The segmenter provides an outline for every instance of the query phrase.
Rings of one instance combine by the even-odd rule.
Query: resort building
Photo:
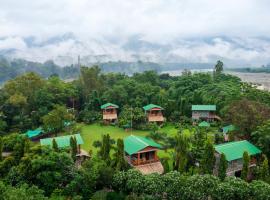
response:
[[[128,163],[133,167],[137,169],[143,174],[157,173],[162,174],[164,171],[163,167],[157,155],[157,151],[162,148],[159,144],[148,138],[139,136],[130,135],[124,139],[124,143],[125,157]]]
[[[233,125],[229,125],[224,127],[223,126],[222,130],[224,138],[224,141],[229,141],[229,133],[233,131],[236,131],[238,129]]]
[[[153,104],[150,104],[143,107],[143,108],[146,114],[146,115],[148,122],[156,122],[160,123],[164,122],[164,118],[163,115],[162,110],[164,110],[163,108],[157,105]]]
[[[242,158],[245,151],[249,153],[250,159],[251,157],[249,167],[255,167],[257,162],[257,157],[261,154],[261,150],[249,142],[245,140],[241,140],[243,141],[237,141],[225,143],[223,144],[215,145],[215,149],[216,165],[214,170],[214,174],[218,175],[217,174],[221,154],[223,153],[226,157],[227,163],[228,161],[227,175],[230,176],[239,176],[240,173],[241,175],[241,171],[243,166],[243,162]]]
[[[78,154],[82,153],[81,152],[81,145],[84,143],[82,138],[80,134],[73,134],[75,135],[70,135],[62,136],[51,138],[41,139],[40,142],[41,146],[48,146],[52,147],[53,145],[53,140],[54,138],[58,146],[58,148],[69,148],[70,146],[70,141],[71,137],[75,137],[77,142],[77,146]]]
[[[216,109],[216,105],[192,105],[192,120],[195,121],[201,120],[208,121],[214,121],[215,119],[219,119],[219,117],[215,115]]]
[[[116,105],[111,103],[107,103],[101,106],[103,117],[103,121],[106,123],[113,123],[117,121],[117,109],[120,108]]]
[[[45,134],[43,130],[41,129],[43,128],[38,128],[34,130],[28,130],[25,134],[28,138],[32,140],[36,140],[41,138],[47,135],[48,134]]]
[[[206,122],[207,121],[203,121],[199,123],[198,126],[201,127],[210,127],[211,126],[210,123]]]

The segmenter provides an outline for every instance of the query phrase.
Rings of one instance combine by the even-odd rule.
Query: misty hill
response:
[[[10,60],[3,57],[0,60],[0,84],[21,74],[28,72],[33,72],[37,73],[46,78],[52,75],[57,75],[63,79],[74,79],[78,77],[79,73],[79,69],[78,65],[71,65],[63,67],[56,64],[50,60],[43,63],[39,62],[28,61],[23,59],[16,59]],[[104,73],[115,72],[123,73],[128,75],[132,75],[133,73],[146,71],[153,70],[159,72],[172,70],[191,69],[201,69],[212,68],[215,64],[207,63],[169,63],[161,64],[150,62],[144,62],[140,61],[134,62],[127,62],[119,61],[115,62],[109,61],[111,62],[101,62],[93,63],[86,65],[89,66],[98,65]]]
[[[18,36],[0,37],[0,55],[10,58],[22,58],[28,60],[39,62],[44,62],[47,60],[53,60],[57,65],[66,66],[77,63],[77,58],[80,54],[81,62],[88,66],[93,63],[106,63],[111,61],[116,62],[120,61],[127,62],[136,62],[140,60],[144,62],[161,63],[214,63],[219,59],[231,67],[241,67],[260,66],[269,61],[269,55],[268,51],[270,43],[270,38],[260,37],[243,39],[243,38],[219,36],[213,37],[191,38],[182,39],[176,38],[172,40],[150,41],[139,35],[134,35],[124,39],[118,38],[102,38],[98,39],[88,38],[79,38],[70,32],[61,35],[57,35],[41,39],[34,36],[24,37]]]
[[[265,67],[264,65],[261,67],[254,67],[238,68],[231,68],[230,71],[240,72],[251,73],[270,73],[270,64],[267,64]]]

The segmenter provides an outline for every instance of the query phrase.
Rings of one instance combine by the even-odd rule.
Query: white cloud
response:
[[[0,48],[15,48],[19,50],[18,56],[37,58],[38,57],[54,58],[60,56],[70,56],[74,54],[89,55],[97,55],[108,54],[115,59],[132,59],[133,54],[140,54],[147,59],[159,60],[164,56],[159,49],[140,52],[123,50],[122,46],[133,36],[139,36],[140,40],[163,46],[171,46],[167,56],[178,56],[179,60],[208,62],[213,56],[233,60],[237,60],[258,64],[269,61],[269,42],[256,38],[261,37],[268,37],[270,30],[269,12],[270,2],[266,0],[228,0],[224,1],[210,0],[93,0],[8,0],[0,0],[0,38],[8,38],[0,42]],[[73,33],[80,43],[73,40],[68,40],[55,44],[29,48],[20,38],[34,36],[37,44],[52,37],[62,35],[66,33]],[[222,39],[212,39],[226,36],[235,40],[239,46]],[[211,38],[210,44],[198,39]]]
[[[0,40],[0,50],[11,49],[17,49],[24,50],[26,49],[26,45],[24,41],[19,37],[12,37],[8,38],[4,40]]]

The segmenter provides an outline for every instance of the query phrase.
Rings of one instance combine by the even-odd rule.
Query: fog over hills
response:
[[[263,37],[242,38],[236,37],[211,37],[199,38],[177,39],[170,41],[152,42],[144,40],[142,36],[136,35],[130,37],[124,40],[120,40],[116,38],[97,39],[89,38],[81,40],[72,33],[67,33],[62,35],[50,37],[46,39],[41,40],[33,36],[29,37],[12,36],[0,38],[0,55],[10,58],[21,58],[32,61],[41,62],[48,60],[52,60],[57,64],[63,66],[77,63],[78,54],[80,55],[81,63],[87,65],[93,63],[114,61],[134,62],[141,61],[145,62],[166,63],[214,63],[219,59],[223,61],[228,67],[239,67],[260,66],[269,62],[270,58],[270,39]]]
[[[83,0],[79,1],[73,0],[41,0],[37,1],[29,0],[9,0],[1,3],[0,10],[0,55],[10,58],[22,58],[30,61],[41,62],[52,60],[57,64],[63,66],[77,63],[77,58],[79,54],[82,63],[87,65],[91,63],[115,61],[132,62],[154,62],[159,64],[170,63],[214,63],[218,60],[222,60],[226,67],[256,67],[270,63],[270,38],[269,1],[265,0],[256,1],[252,0],[229,0],[225,1],[207,0],[147,0],[128,1],[120,0]]]

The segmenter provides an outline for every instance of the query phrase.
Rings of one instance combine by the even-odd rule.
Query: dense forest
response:
[[[128,76],[123,73],[102,73],[101,68],[97,66],[80,68],[79,78],[69,82],[62,81],[57,72],[45,79],[36,73],[31,72],[20,75],[6,82],[0,90],[0,200],[15,199],[25,200],[30,199],[125,199],[129,200],[142,199],[172,199],[195,200],[204,199],[223,200],[240,199],[251,200],[255,199],[262,200],[270,199],[270,180],[268,162],[270,155],[270,92],[259,90],[233,76],[222,73],[222,63],[218,61],[213,73],[195,73],[185,70],[181,76],[173,77],[167,74],[159,74],[155,71],[146,71]],[[95,143],[98,149],[97,155],[90,151],[91,158],[87,160],[78,168],[73,150],[59,148],[55,144],[52,148],[42,147],[36,142],[32,142],[23,135],[27,130],[41,127],[54,134],[75,133],[79,131],[78,125],[96,123],[101,123],[101,116],[100,105],[111,101],[119,106],[119,122],[114,126],[125,127],[131,120],[134,130],[148,130],[152,138],[162,143],[164,148],[172,150],[172,157],[161,160],[165,170],[163,175],[154,174],[144,175],[128,166],[123,156],[123,140],[112,141],[109,135],[102,136],[102,140]],[[231,141],[242,138],[250,141],[261,149],[263,154],[258,165],[254,168],[252,181],[247,178],[248,169],[241,174],[241,178],[227,177],[225,173],[226,164],[220,164],[218,176],[212,175],[214,154],[213,143],[218,144],[224,142],[219,130],[223,126],[234,123],[239,128],[228,135]],[[213,123],[213,129],[200,129],[192,125],[191,116],[191,105],[214,104],[218,107],[217,112],[221,120]],[[151,123],[145,123],[145,116],[142,106],[153,103],[164,107],[165,125],[170,124],[178,129],[176,137],[171,137],[159,131],[159,125]],[[194,133],[194,137],[186,137],[183,132],[187,129]],[[74,121],[73,125],[67,129],[63,126],[65,121]],[[207,136],[207,132],[213,132],[215,137],[211,141]]]

